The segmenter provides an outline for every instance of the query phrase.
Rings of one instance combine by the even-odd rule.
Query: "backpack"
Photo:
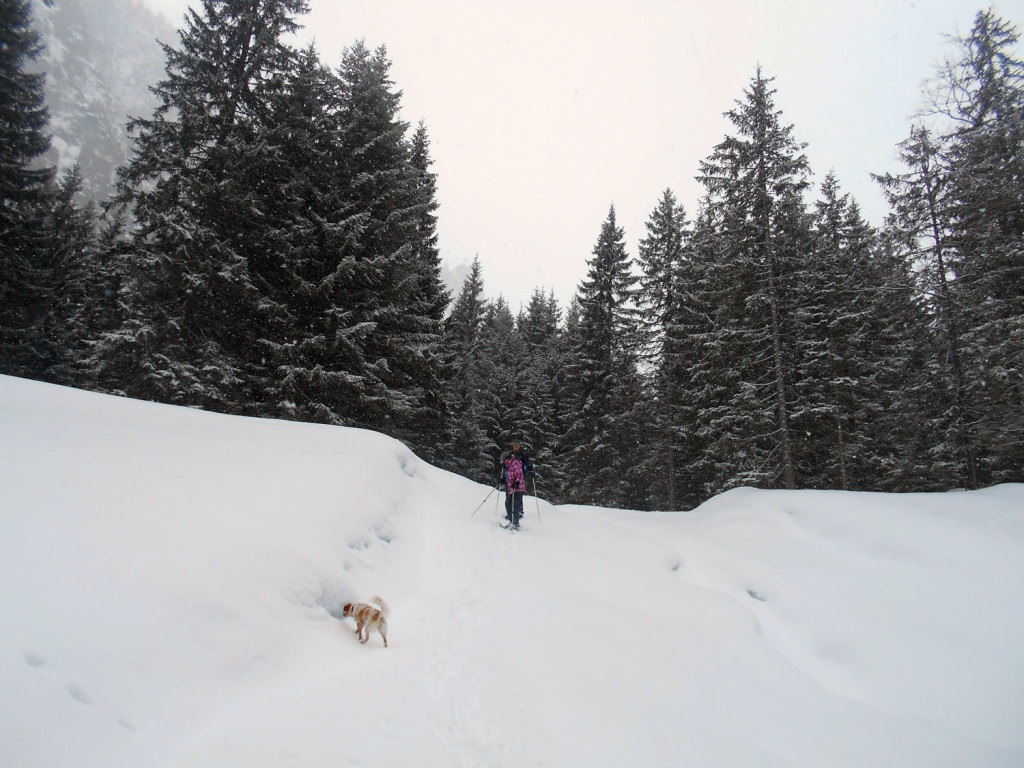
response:
[[[508,492],[526,492],[526,486],[524,468],[524,464],[518,457],[510,456],[507,460],[505,466],[504,477]]]

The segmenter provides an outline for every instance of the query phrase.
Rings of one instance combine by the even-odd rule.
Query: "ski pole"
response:
[[[498,490],[498,486],[494,486],[487,495],[470,516],[475,516],[476,512],[481,508],[495,491]]]
[[[540,523],[541,519],[539,504],[539,501],[536,488],[536,481],[535,477],[531,477],[531,482],[533,486],[533,491],[535,499],[535,504],[537,509],[538,521]]]

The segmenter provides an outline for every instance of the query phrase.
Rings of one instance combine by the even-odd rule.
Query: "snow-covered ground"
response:
[[[447,766],[588,766],[1018,768],[1024,764],[1024,486],[1003,486],[978,492],[905,495],[735,490],[690,513],[643,513],[551,505],[528,498],[522,533],[500,530],[493,496],[473,515],[489,489],[436,469],[387,437],[363,431],[221,416],[0,377],[0,765],[11,768]],[[391,603],[390,649],[375,635],[361,646],[339,606],[378,594]]]

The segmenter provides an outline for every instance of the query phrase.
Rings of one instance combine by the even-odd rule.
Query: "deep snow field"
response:
[[[341,766],[691,766],[695,768],[1021,768],[1024,764],[1024,485],[970,492],[904,495],[735,489],[688,513],[647,513],[563,506],[527,499],[523,532],[501,531],[493,496],[473,515],[489,489],[430,466],[393,439],[358,430],[222,416],[0,377],[0,765],[4,768],[337,768]],[[339,606],[376,594],[392,606],[388,649],[377,634],[361,646]]]

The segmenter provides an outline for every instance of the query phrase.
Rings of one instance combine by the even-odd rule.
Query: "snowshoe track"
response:
[[[464,669],[467,653],[477,641],[481,619],[495,603],[507,567],[514,558],[519,543],[498,529],[494,529],[489,548],[483,553],[474,571],[467,580],[465,590],[457,594],[443,623],[446,628],[427,659],[423,690],[430,703],[429,716],[433,730],[458,766],[510,766],[521,764],[512,753],[511,740],[498,723],[480,708]]]

